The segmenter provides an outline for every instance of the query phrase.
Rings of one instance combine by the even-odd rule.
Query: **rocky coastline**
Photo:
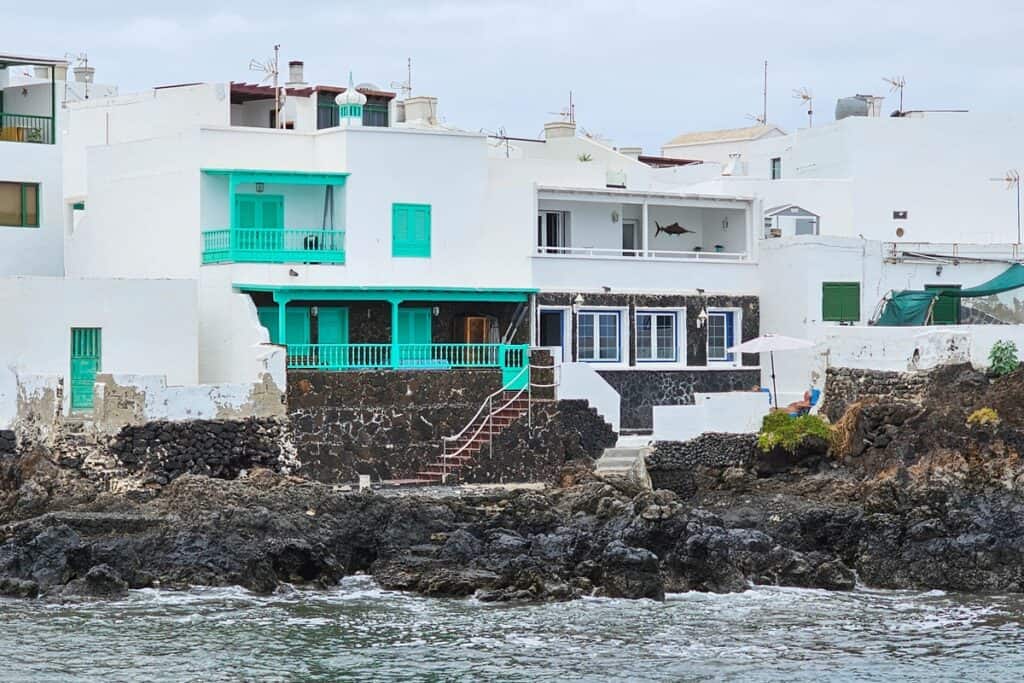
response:
[[[703,437],[696,446],[659,445],[653,457],[652,479],[676,490],[643,491],[630,482],[594,479],[587,459],[568,464],[542,489],[436,491],[405,494],[355,493],[258,466],[224,478],[189,472],[142,488],[120,487],[61,464],[59,453],[0,453],[0,595],[60,599],[118,596],[129,588],[235,585],[270,593],[284,584],[332,585],[345,575],[368,572],[385,588],[442,596],[470,596],[489,601],[565,600],[587,595],[660,599],[667,593],[689,590],[731,592],[762,584],[848,590],[860,582],[870,587],[1018,592],[1024,589],[1024,421],[1024,374],[992,380],[964,365],[937,370],[914,400],[868,399],[849,402],[838,419],[831,447],[773,459],[758,453],[749,439]],[[969,420],[981,407],[991,409],[997,420]]]

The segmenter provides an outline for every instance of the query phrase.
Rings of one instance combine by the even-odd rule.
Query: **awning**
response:
[[[942,298],[972,298],[990,296],[1015,289],[1024,287],[1024,265],[1014,263],[1007,270],[988,281],[971,288],[930,291],[910,290],[894,291],[889,294],[882,311],[875,324],[882,326],[906,326],[925,325],[930,319],[935,302]]]

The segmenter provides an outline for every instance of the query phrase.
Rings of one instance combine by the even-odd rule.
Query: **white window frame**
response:
[[[574,318],[576,330],[574,341],[575,345],[575,356],[577,361],[609,367],[628,367],[629,349],[628,326],[628,308],[599,306],[584,306],[574,313]],[[618,326],[618,353],[616,359],[583,358],[580,354],[580,316],[588,314],[617,314]],[[595,335],[595,352],[599,347],[599,338]]]
[[[662,367],[680,367],[686,365],[686,324],[687,316],[685,307],[644,307],[635,309],[634,316],[634,341],[633,346],[635,351],[636,365],[641,366],[645,369],[658,369]],[[673,315],[675,320],[674,327],[674,359],[640,359],[639,354],[639,317],[644,314],[655,315]],[[656,348],[656,331],[652,327],[652,348]]]
[[[712,358],[710,352],[710,320],[713,315],[731,313],[733,314],[733,340],[727,340],[726,349],[737,344],[742,338],[742,309],[738,307],[716,307],[707,309],[708,319],[706,325],[708,329],[706,344],[706,359],[709,366],[738,368],[742,366],[742,354],[735,354],[732,360],[728,360],[728,351],[726,351],[726,358],[718,359]]]
[[[555,254],[564,253],[570,246],[570,228],[571,220],[569,211],[559,210],[538,209],[538,231],[536,249],[539,254]],[[547,217],[550,213],[558,216],[558,227],[555,229],[562,244],[548,244]]]

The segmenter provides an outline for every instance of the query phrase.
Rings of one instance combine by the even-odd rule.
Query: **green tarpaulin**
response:
[[[875,324],[882,326],[906,326],[925,325],[929,320],[935,303],[940,297],[955,298],[968,298],[989,296],[1024,287],[1024,265],[1014,263],[1010,268],[994,278],[975,287],[957,290],[953,289],[929,292],[914,290],[893,291],[886,302],[883,310]]]

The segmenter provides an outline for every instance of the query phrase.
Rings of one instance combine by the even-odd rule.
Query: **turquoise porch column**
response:
[[[388,300],[391,307],[391,328],[390,351],[390,364],[392,369],[397,369],[399,366],[399,351],[398,332],[399,308],[400,300],[392,298]]]
[[[278,343],[287,347],[287,314],[286,307],[290,297],[277,292],[274,292],[274,299],[278,306],[278,334],[279,336]]]

